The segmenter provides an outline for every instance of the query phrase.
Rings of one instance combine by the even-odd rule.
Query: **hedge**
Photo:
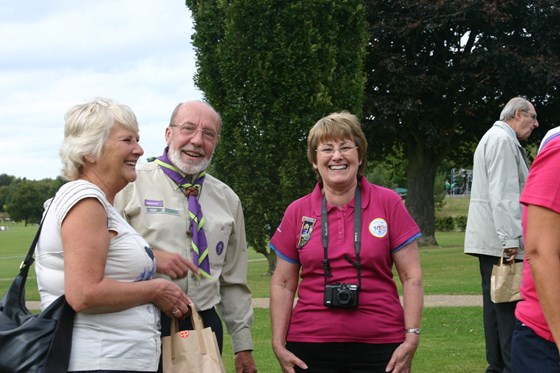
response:
[[[447,216],[445,217],[437,217],[435,223],[436,231],[465,231],[466,228],[467,216]]]

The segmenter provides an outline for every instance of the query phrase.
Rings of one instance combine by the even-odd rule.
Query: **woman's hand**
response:
[[[152,303],[161,310],[169,317],[172,318],[182,319],[190,314],[190,310],[188,306],[192,302],[178,285],[168,280],[159,278],[159,279],[150,280],[157,283],[156,295]]]
[[[274,352],[278,361],[279,361],[283,373],[295,373],[294,367],[297,366],[302,369],[306,369],[308,368],[304,361],[300,359],[295,355],[284,347],[277,347],[279,348],[274,348]]]
[[[407,335],[407,339],[400,345],[397,348],[394,352],[386,368],[385,372],[400,373],[410,373],[411,371],[412,361],[415,353],[418,346],[418,342],[419,336],[415,335]]]

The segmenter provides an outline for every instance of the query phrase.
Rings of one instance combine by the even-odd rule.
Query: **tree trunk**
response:
[[[423,236],[418,240],[418,245],[423,246],[431,245],[438,246],[435,236],[435,216],[434,193],[434,185],[435,177],[439,164],[431,150],[417,143],[409,148],[408,159],[408,188],[406,204],[408,210],[420,228]]]
[[[272,275],[273,274],[276,267],[277,257],[275,252],[274,251],[270,251],[266,256],[266,258],[268,262],[268,273]]]
[[[255,250],[256,252],[261,254],[264,255],[267,260],[268,264],[268,269],[267,274],[273,274],[274,270],[275,270],[277,258],[276,253],[272,250],[269,249],[268,246],[258,246],[258,250],[256,247]]]

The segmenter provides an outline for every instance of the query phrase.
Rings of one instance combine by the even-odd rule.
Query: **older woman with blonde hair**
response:
[[[136,165],[144,150],[139,144],[139,131],[136,117],[129,107],[106,98],[97,98],[90,102],[74,106],[67,112],[63,143],[60,153],[63,165],[63,176],[70,181],[63,185],[52,199],[46,202],[47,211],[36,250],[36,271],[41,299],[41,309],[45,308],[60,295],[65,294],[69,304],[76,312],[68,371],[99,371],[156,372],[158,366],[160,351],[160,309],[171,317],[182,318],[187,315],[190,300],[178,286],[166,279],[151,279],[157,267],[150,245],[117,213],[112,204],[116,193],[136,179]]]

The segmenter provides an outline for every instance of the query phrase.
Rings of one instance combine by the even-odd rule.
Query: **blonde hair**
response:
[[[136,117],[130,107],[118,103],[111,99],[99,97],[89,102],[76,105],[69,109],[65,116],[64,140],[59,152],[62,163],[62,176],[68,180],[74,180],[78,178],[81,168],[84,164],[86,155],[94,160],[98,159],[103,152],[113,125],[117,123],[128,129],[138,133],[139,129]]]

